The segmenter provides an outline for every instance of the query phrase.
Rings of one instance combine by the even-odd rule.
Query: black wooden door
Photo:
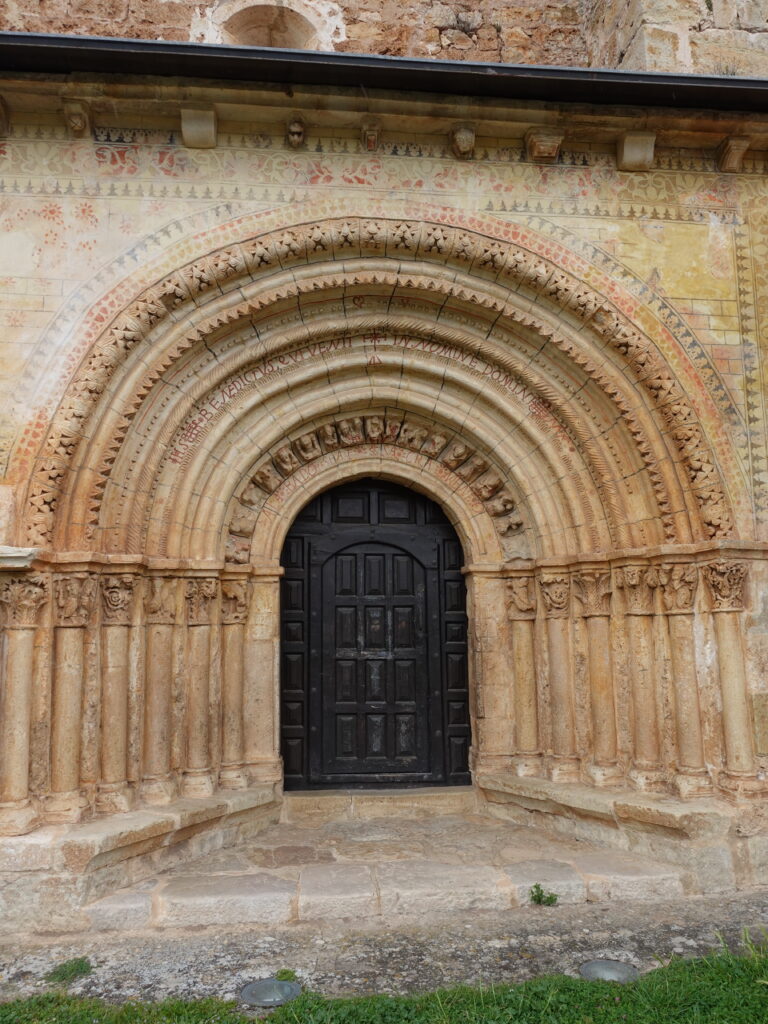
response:
[[[286,787],[416,784],[467,784],[469,738],[465,589],[461,572],[462,550],[455,532],[437,504],[409,490],[374,479],[341,486],[316,498],[298,517],[284,544],[281,640],[281,729]]]

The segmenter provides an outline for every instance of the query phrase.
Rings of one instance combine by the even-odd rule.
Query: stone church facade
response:
[[[694,891],[750,885],[765,877],[768,749],[765,374],[768,122],[762,81],[674,79],[675,106],[660,105],[659,79],[572,71],[534,83],[512,68],[501,82],[457,68],[449,88],[422,68],[358,61],[361,86],[340,84],[357,58],[331,57],[330,72],[288,56],[254,51],[237,72],[211,47],[197,54],[160,43],[73,48],[56,39],[2,37],[0,157],[2,403],[0,773],[0,864],[6,926],[82,927],[82,904],[162,866],[253,834],[278,815],[289,758],[301,785],[383,784],[470,781],[488,811],[689,865]],[[343,671],[372,673],[392,662],[395,687],[435,683],[431,696],[343,696]],[[438,517],[453,559],[431,562],[414,548]],[[379,727],[403,753],[375,772]],[[431,640],[416,599],[435,577]],[[380,607],[395,640],[373,642]]]

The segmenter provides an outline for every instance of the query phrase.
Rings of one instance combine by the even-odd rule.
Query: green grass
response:
[[[768,1021],[768,955],[765,950],[748,944],[746,956],[738,957],[725,950],[699,960],[677,959],[628,986],[584,981],[563,976],[539,978],[513,986],[500,985],[484,989],[466,987],[409,997],[374,996],[351,999],[327,999],[309,992],[269,1015],[270,1024],[763,1024]],[[153,1004],[131,1002],[117,1007],[102,1002],[50,994],[0,1005],[0,1024],[244,1024],[253,1018],[240,1013],[230,1004],[209,1000],[187,1003],[174,1000]]]
[[[52,983],[63,984],[67,984],[79,978],[87,976],[93,972],[93,966],[88,958],[80,957],[71,959],[63,962],[55,967],[45,976],[46,980]]]

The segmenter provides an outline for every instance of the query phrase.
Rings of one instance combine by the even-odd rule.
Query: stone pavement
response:
[[[393,921],[472,912],[504,912],[514,907],[531,908],[529,891],[536,882],[557,894],[560,905],[611,900],[659,900],[681,898],[686,892],[685,870],[624,852],[597,848],[467,811],[422,818],[384,817],[306,821],[303,825],[287,822],[264,829],[251,843],[228,851],[217,851],[95,902],[86,908],[95,930],[135,931],[150,928],[191,928],[254,925],[274,926],[302,922],[352,921],[386,925]]]

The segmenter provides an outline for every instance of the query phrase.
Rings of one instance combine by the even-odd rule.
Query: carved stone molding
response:
[[[566,574],[543,574],[539,579],[539,584],[547,618],[565,618],[570,616],[570,577]]]
[[[218,594],[218,580],[213,578],[204,578],[202,579],[187,579],[185,589],[185,596],[187,612],[187,624],[192,625],[210,625],[211,619],[212,604]]]
[[[303,225],[234,244],[190,263],[150,288],[115,319],[92,350],[60,406],[47,439],[30,488],[27,516],[29,542],[38,546],[51,540],[57,506],[72,455],[84,435],[87,417],[123,359],[169,314],[185,303],[200,305],[224,283],[241,276],[284,269],[320,256],[332,260],[377,253],[422,258],[428,262],[454,263],[469,273],[493,271],[499,284],[523,285],[590,325],[591,329],[625,357],[628,366],[664,417],[667,406],[675,406],[675,415],[692,424],[696,418],[679,383],[650,341],[598,292],[557,265],[528,250],[472,231],[419,221],[346,218]],[[685,454],[692,441],[669,435],[679,450],[698,503],[704,528],[710,537],[726,537],[732,532],[730,508],[714,460]],[[315,287],[310,281],[283,288],[277,297],[261,293],[259,299],[241,304],[226,316],[229,323],[248,316],[291,291]],[[220,317],[193,324],[172,358],[221,328]],[[527,326],[544,329],[551,343],[572,354],[573,343],[532,314],[524,315]],[[515,320],[511,307],[469,288],[466,296]],[[124,410],[122,430],[127,430],[141,403],[141,395]],[[98,473],[106,479],[120,443],[119,439]],[[447,284],[425,272],[424,285],[431,288]],[[651,472],[652,453],[646,450],[642,455]],[[613,400],[621,399],[614,386],[606,385]],[[652,478],[655,490],[662,487],[657,473]],[[584,368],[598,380],[599,370]]]
[[[54,624],[59,627],[83,627],[88,625],[94,610],[98,581],[95,577],[85,576],[63,575],[54,578]]]
[[[580,605],[579,612],[582,617],[609,616],[612,588],[610,572],[598,570],[587,570],[573,575],[573,581],[574,593]]]
[[[745,588],[748,572],[748,567],[746,562],[721,560],[707,564],[702,567],[703,575],[709,591],[714,612],[733,611],[742,611],[745,606]]]
[[[50,585],[48,577],[41,574],[13,576],[0,579],[0,602],[5,608],[5,625],[9,628],[31,628],[38,625],[41,611],[50,594]]]
[[[248,607],[251,587],[249,581],[243,580],[224,580],[221,584],[222,608],[222,623],[227,624],[245,623],[248,613]]]
[[[388,444],[421,454],[455,473],[484,505],[501,538],[521,532],[524,524],[515,500],[505,485],[503,477],[488,460],[456,435],[434,424],[395,412],[384,415],[376,413],[338,417],[302,434],[292,441],[282,440],[256,469],[239,496],[241,507],[236,510],[230,523],[226,552],[227,562],[246,565],[250,557],[250,541],[257,521],[254,511],[261,507],[265,498],[301,467],[330,452],[366,445]]]
[[[664,564],[659,569],[658,576],[664,610],[669,614],[693,614],[694,605],[698,582],[698,572],[695,565],[688,563],[681,564]]]
[[[147,624],[172,624],[176,622],[177,608],[177,580],[172,577],[151,576],[147,578],[144,602]]]
[[[101,582],[102,612],[103,622],[108,625],[129,625],[132,619],[133,603],[136,584],[136,577],[129,574],[103,576]]]
[[[616,586],[624,592],[626,603],[626,614],[631,615],[651,615],[654,611],[654,594],[659,585],[659,573],[656,567],[640,566],[625,566],[617,570],[615,578]]]
[[[507,605],[508,617],[512,620],[535,619],[537,604],[534,576],[511,577],[507,582]]]

